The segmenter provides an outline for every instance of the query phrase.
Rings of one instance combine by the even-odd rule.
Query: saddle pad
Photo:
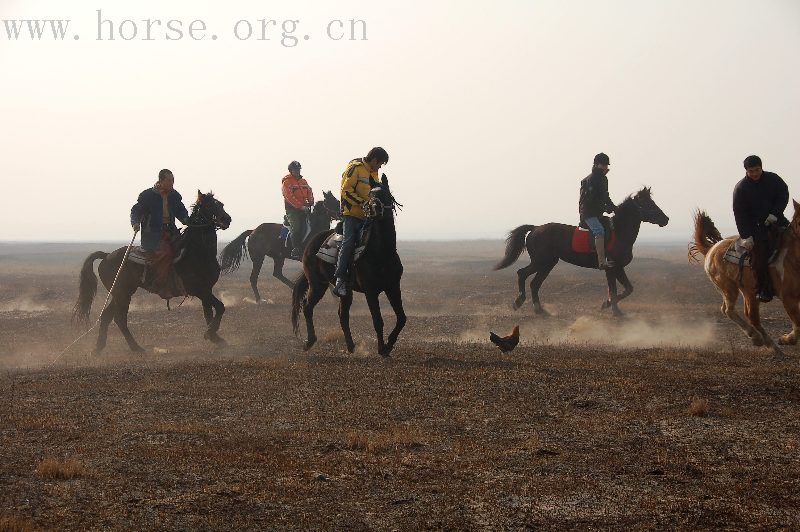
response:
[[[572,244],[572,250],[577,253],[594,253],[590,244],[591,232],[578,226],[573,233]],[[607,251],[613,250],[616,242],[616,232],[612,230],[611,236],[606,242],[606,247]]]
[[[128,260],[134,263],[144,265],[147,263],[147,253],[144,249],[139,246],[133,246],[131,250],[128,255]]]
[[[727,249],[724,255],[725,260],[734,264],[738,265],[742,264],[746,267],[750,267],[750,259],[749,252],[746,250],[737,246],[738,241],[734,240]],[[744,255],[744,262],[741,264],[741,260]]]
[[[336,264],[338,257],[340,247],[344,236],[335,232],[329,236],[321,246],[316,256],[324,261],[332,264]],[[353,262],[358,261],[363,253],[366,245],[362,244],[356,247]]]
[[[142,247],[138,246],[134,246],[131,250],[128,255],[128,261],[138,264],[142,265],[146,265],[148,262],[148,257],[147,252]],[[173,258],[172,263],[175,264],[179,262],[184,256],[186,252],[186,248],[182,248],[177,256]]]

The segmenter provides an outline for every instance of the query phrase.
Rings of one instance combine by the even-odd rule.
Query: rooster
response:
[[[519,343],[519,326],[515,326],[512,333],[508,336],[504,337],[499,337],[495,332],[490,332],[490,341],[494,344],[504,353],[512,351]]]

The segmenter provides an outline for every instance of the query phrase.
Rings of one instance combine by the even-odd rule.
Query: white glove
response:
[[[740,246],[745,249],[749,251],[751,251],[754,245],[754,241],[752,236],[745,239],[741,239],[740,242]]]
[[[772,214],[769,214],[765,221],[765,225],[768,226],[777,222],[777,220],[778,220],[776,216]]]

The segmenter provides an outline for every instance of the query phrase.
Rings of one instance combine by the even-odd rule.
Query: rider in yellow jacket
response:
[[[388,153],[382,147],[375,147],[368,153],[366,157],[350,161],[342,176],[341,187],[341,202],[343,229],[343,238],[337,262],[335,275],[336,279],[336,284],[333,291],[334,295],[343,296],[348,294],[347,280],[348,272],[357,241],[366,221],[363,205],[369,198],[370,191],[378,182],[378,172],[381,167],[388,162]]]

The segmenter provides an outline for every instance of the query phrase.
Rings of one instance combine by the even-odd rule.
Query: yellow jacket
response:
[[[369,198],[369,194],[372,188],[378,184],[377,172],[372,172],[367,164],[360,158],[351,161],[342,175],[341,188],[341,201],[342,213],[347,216],[351,216],[364,219],[365,215],[361,206]]]

